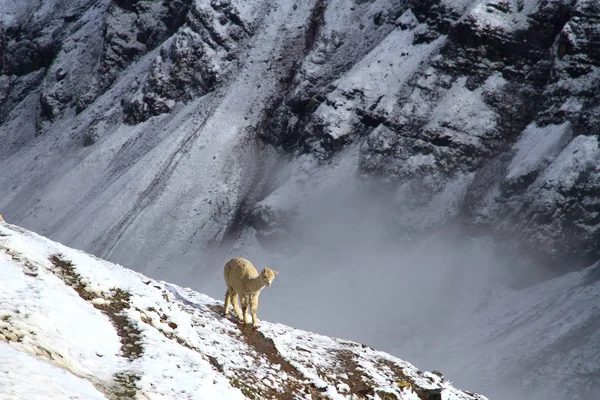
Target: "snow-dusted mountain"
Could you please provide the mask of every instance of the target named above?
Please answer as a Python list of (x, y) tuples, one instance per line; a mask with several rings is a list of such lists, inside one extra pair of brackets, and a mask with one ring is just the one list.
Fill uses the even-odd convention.
[[(387, 184), (380, 190), (398, 230), (423, 232), (456, 222), (475, 232), (494, 233), (511, 252), (552, 271), (588, 265), (599, 257), (597, 144), (599, 55), (597, 51), (599, 4), (594, 1), (481, 0), (465, 1), (166, 1), (48, 0), (33, 2), (3, 0), (0, 78), (1, 167), (2, 211), (12, 220), (66, 242), (124, 263), (143, 262), (150, 272), (176, 253), (191, 263), (228, 237), (251, 227), (262, 242), (284, 238), (305, 192), (326, 192), (324, 163), (345, 163), (344, 177), (383, 178)], [(287, 154), (303, 154), (287, 170)], [(142, 250), (143, 259), (128, 250), (134, 245)]]
[(600, 94), (600, 3), (593, 0), (152, 0), (0, 0), (0, 211), (7, 221), (146, 274), (222, 297), (221, 267), (228, 257), (239, 254), (282, 271), (272, 292), (278, 301), (261, 306), (268, 318), (293, 326), (369, 343), (431, 369), (441, 366), (454, 381), (496, 398), (595, 398), (599, 362), (592, 344), (597, 337), (596, 286), (580, 289), (590, 271), (579, 271), (600, 259), (598, 137)]
[[(192, 290), (153, 280), (135, 272), (56, 243), (14, 225), (0, 223), (0, 398), (5, 399), (212, 399), (338, 399), (485, 400), (485, 397), (456, 389), (439, 373), (424, 372), (401, 360), (358, 343), (331, 338), (265, 321), (257, 329), (242, 326), (237, 320), (223, 317), (223, 304)], [(262, 301), (276, 300), (265, 295)]]

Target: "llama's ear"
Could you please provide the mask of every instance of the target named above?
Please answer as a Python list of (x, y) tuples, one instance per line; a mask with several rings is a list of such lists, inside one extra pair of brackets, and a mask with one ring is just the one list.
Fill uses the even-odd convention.
[(274, 274), (275, 275), (279, 274), (279, 271), (272, 270), (272, 271)]

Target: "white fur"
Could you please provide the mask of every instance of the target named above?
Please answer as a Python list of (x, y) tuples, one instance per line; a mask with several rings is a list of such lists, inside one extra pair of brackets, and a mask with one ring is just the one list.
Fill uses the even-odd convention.
[[(243, 258), (237, 257), (227, 262), (224, 268), (224, 276), (227, 287), (227, 291), (225, 297), (225, 315), (229, 314), (230, 303), (232, 304), (235, 312), (240, 320), (248, 325), (247, 314), (249, 305), (252, 315), (253, 325), (256, 329), (258, 320), (257, 316), (258, 300), (260, 292), (265, 286), (270, 286), (278, 272), (265, 267), (261, 273), (259, 274), (255, 267), (247, 260)], [(237, 296), (239, 296), (242, 306), (242, 311), (240, 311)]]

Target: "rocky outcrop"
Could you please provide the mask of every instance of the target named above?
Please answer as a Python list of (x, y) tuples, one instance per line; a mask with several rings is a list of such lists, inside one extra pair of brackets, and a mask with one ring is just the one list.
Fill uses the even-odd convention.
[(160, 55), (155, 58), (145, 81), (131, 100), (124, 102), (125, 122), (133, 124), (144, 121), (150, 117), (171, 111), (177, 102), (184, 102), (200, 97), (213, 90), (223, 79), (237, 59), (237, 54), (242, 47), (245, 40), (251, 36), (252, 28), (248, 22), (243, 20), (235, 6), (228, 3), (213, 2), (192, 8), (186, 19), (187, 27), (176, 34), (161, 48)]
[[(497, 231), (515, 237), (519, 248), (532, 255), (532, 259), (544, 262), (562, 270), (593, 263), (600, 255), (597, 243), (599, 232), (597, 187), (599, 183), (596, 164), (598, 149), (598, 123), (600, 116), (597, 105), (599, 96), (598, 85), (600, 74), (598, 55), (589, 47), (600, 39), (597, 25), (600, 7), (593, 2), (579, 1), (557, 14), (555, 21), (566, 21), (543, 56), (525, 76), (528, 89), (537, 95), (528, 101), (535, 104), (529, 125), (520, 135), (513, 147), (513, 157), (508, 165), (507, 173), (500, 182), (495, 204), (500, 204), (498, 213), (492, 213), (494, 219), (498, 220)], [(529, 161), (528, 168), (519, 169)], [(482, 212), (487, 212), (486, 207), (481, 207)], [(538, 132), (533, 140), (533, 131)], [(527, 161), (522, 157), (527, 153)]]
[[(22, 13), (12, 18), (7, 14), (0, 22), (0, 123), (5, 122), (10, 112), (32, 92), (38, 92), (45, 76), (60, 51), (64, 41), (68, 36), (71, 29), (78, 24), (82, 25), (80, 21), (85, 10), (78, 2), (59, 2), (57, 6), (46, 13), (40, 12), (35, 14), (30, 18), (26, 19), (27, 14), (36, 12), (35, 6), (23, 7)], [(48, 108), (55, 100), (48, 98), (42, 100), (43, 114), (53, 113)], [(65, 76), (61, 71), (54, 79), (58, 81), (63, 80)], [(11, 9), (7, 3), (7, 11)]]
[(27, 20), (22, 16), (7, 21), (5, 28), (0, 30), (0, 63), (2, 95), (2, 117), (6, 116), (14, 106), (24, 99), (25, 94), (39, 90), (39, 108), (37, 126), (38, 133), (44, 132), (44, 123), (57, 121), (67, 109), (72, 109), (78, 114), (108, 89), (123, 70), (171, 36), (183, 25), (190, 5), (190, 0), (175, 1), (116, 1), (111, 3), (102, 1), (57, 2), (51, 9), (39, 8), (35, 18)]
[(103, 50), (101, 71), (101, 86), (105, 88), (111, 85), (115, 80), (120, 72), (137, 59), (162, 43), (179, 29), (184, 24), (191, 0), (175, 0), (173, 1), (154, 2), (136, 1), (114, 1), (109, 9), (103, 33), (105, 45)]
[[(357, 137), (358, 132), (345, 132), (342, 138), (335, 138), (328, 134), (329, 130), (327, 123), (320, 118), (317, 111), (323, 103), (336, 107), (339, 101), (327, 96), (335, 87), (335, 81), (353, 68), (354, 64), (367, 55), (396, 28), (396, 20), (408, 8), (403, 1), (380, 2), (376, 6), (367, 2), (342, 2), (334, 7), (318, 0), (311, 14), (311, 21), (304, 33), (304, 53), (279, 93), (267, 110), (259, 135), (275, 145), (281, 145), (290, 152), (298, 149), (302, 152), (322, 153), (323, 157), (329, 157), (336, 151), (352, 141), (348, 137)], [(350, 91), (342, 95), (348, 98), (354, 98), (361, 93)], [(355, 123), (352, 130), (362, 130)]]

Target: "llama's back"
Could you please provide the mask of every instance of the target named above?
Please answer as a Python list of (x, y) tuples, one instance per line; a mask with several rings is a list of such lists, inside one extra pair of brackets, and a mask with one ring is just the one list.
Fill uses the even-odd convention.
[(224, 268), (224, 276), (227, 286), (239, 290), (239, 283), (245, 280), (257, 277), (258, 276), (258, 272), (251, 262), (241, 257), (237, 257), (232, 259), (227, 262)]

